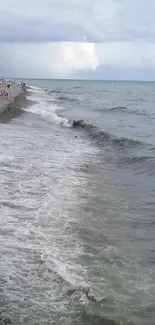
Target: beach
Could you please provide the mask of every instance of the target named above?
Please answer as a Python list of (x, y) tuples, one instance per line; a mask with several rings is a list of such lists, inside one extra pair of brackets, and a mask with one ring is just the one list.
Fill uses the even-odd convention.
[(8, 99), (4, 99), (0, 97), (0, 122), (5, 122), (20, 114), (21, 112), (21, 108), (24, 107), (26, 98), (24, 89), (23, 91), (21, 85), (11, 84), (11, 85), (10, 89), (8, 89), (6, 84), (4, 83), (0, 83), (0, 91), (4, 90), (7, 94), (8, 92)]

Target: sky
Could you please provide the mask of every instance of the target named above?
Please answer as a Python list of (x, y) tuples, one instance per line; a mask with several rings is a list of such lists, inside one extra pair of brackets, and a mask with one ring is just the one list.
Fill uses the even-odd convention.
[(44, 0), (6, 0), (0, 4), (0, 75), (5, 77), (30, 78), (81, 78), (98, 79), (155, 80), (155, 21), (154, 17), (155, 9), (155, 0)]

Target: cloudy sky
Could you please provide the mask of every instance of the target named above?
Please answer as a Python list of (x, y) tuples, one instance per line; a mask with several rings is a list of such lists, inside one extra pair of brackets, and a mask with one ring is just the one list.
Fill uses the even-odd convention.
[(155, 80), (155, 0), (44, 0), (6, 0), (0, 4), (0, 75), (13, 77), (64, 78), (126, 79)]

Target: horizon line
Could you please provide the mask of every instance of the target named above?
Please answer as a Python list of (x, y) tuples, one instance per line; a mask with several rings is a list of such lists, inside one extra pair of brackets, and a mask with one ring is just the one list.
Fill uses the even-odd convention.
[(81, 78), (83, 79), (77, 78), (44, 78), (38, 77), (40, 78), (30, 77), (1, 77), (2, 80), (2, 78), (6, 79), (23, 80), (46, 80), (61, 81), (59, 80), (66, 81), (89, 81), (94, 82), (92, 81), (101, 82), (155, 82), (155, 80), (142, 80), (122, 79), (97, 79)]

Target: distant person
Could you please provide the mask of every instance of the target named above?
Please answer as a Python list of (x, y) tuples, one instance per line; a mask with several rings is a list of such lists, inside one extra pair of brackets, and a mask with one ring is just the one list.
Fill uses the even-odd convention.
[(25, 83), (21, 83), (22, 89), (23, 90), (25, 90)]
[(7, 83), (7, 87), (11, 95), (11, 87), (10, 83)]

